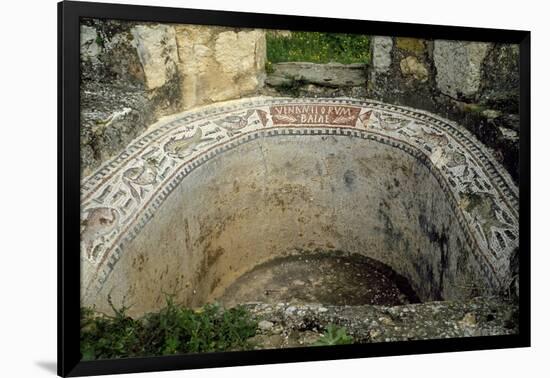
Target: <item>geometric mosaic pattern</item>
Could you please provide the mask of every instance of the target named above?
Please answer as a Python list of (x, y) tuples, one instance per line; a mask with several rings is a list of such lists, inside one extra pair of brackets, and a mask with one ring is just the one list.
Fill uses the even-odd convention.
[(495, 160), (487, 149), (468, 131), (452, 122), (423, 111), (376, 102), (347, 99), (300, 99), (259, 97), (251, 99), (226, 102), (175, 115), (154, 125), (144, 134), (130, 143), (125, 150), (83, 180), (81, 184), (81, 258), (84, 268), (90, 272), (83, 286), (85, 290), (99, 290), (124, 252), (124, 246), (136, 236), (175, 187), (194, 169), (217, 155), (242, 144), (260, 138), (295, 135), (302, 137), (310, 135), (329, 135), (372, 140), (400, 149), (414, 156), (431, 170), (454, 206), (457, 219), (468, 238), (468, 242), (488, 278), (497, 285), (504, 284), (509, 272), (509, 256), (518, 246), (518, 190), (507, 173)]

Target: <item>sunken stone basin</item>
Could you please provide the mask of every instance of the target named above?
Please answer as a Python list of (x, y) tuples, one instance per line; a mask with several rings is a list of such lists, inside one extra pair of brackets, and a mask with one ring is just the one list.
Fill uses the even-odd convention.
[[(346, 99), (291, 99), (262, 97), (213, 105), (162, 120), (82, 182), (81, 233), (82, 304), (109, 312), (108, 296), (115, 305), (132, 305), (128, 313), (138, 315), (163, 307), (166, 293), (175, 294), (177, 301), (193, 307), (222, 298), (230, 304), (236, 281), (276, 259), (295, 259), (320, 253), (343, 262), (358, 255), (376, 263), (407, 284), (419, 301), (462, 300), (481, 294), (496, 294), (507, 288), (513, 275), (510, 262), (518, 246), (518, 191), (510, 178), (489, 153), (468, 131), (448, 121), (422, 111), (375, 102)], [(250, 279), (246, 285), (262, 284), (262, 279)]]

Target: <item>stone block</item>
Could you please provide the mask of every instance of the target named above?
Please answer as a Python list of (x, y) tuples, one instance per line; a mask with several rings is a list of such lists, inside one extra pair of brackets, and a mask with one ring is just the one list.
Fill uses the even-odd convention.
[(407, 56), (406, 58), (402, 59), (400, 63), (400, 67), (402, 74), (406, 77), (411, 77), (421, 82), (428, 82), (429, 72), (425, 65), (418, 60), (415, 56)]
[(396, 44), (396, 47), (407, 52), (416, 54), (417, 55), (423, 55), (426, 51), (426, 45), (424, 40), (416, 38), (397, 37), (395, 40)]
[(265, 66), (266, 52), (265, 31), (256, 29), (240, 30), (235, 30), (227, 28), (190, 25), (177, 25), (175, 29), (178, 48), (178, 66), (181, 77), (180, 82), (182, 101), (185, 109), (218, 101), (242, 97), (259, 91), (265, 79)]
[(159, 25), (136, 25), (131, 31), (132, 36), (134, 37), (133, 41), (135, 46), (141, 63), (145, 73), (145, 81), (147, 89), (152, 90), (163, 86), (174, 77), (176, 73), (177, 50), (174, 27), (170, 26), (157, 24)]
[(436, 79), (437, 87), (442, 93), (455, 99), (464, 99), (475, 98), (480, 88), (481, 76), (481, 67), (489, 48), (490, 44), (486, 43), (476, 42), (437, 40), (434, 43), (434, 61), (436, 69)]
[(375, 72), (381, 73), (389, 71), (392, 61), (391, 52), (393, 45), (393, 41), (391, 37), (375, 36), (371, 40), (372, 46), (372, 65)]

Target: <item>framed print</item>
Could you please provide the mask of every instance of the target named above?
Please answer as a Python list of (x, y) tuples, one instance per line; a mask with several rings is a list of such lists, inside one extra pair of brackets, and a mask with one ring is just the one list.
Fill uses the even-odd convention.
[(484, 349), (530, 346), (530, 48), (528, 31), (503, 30), (62, 1), (58, 4), (59, 98), (59, 376), (76, 376)]

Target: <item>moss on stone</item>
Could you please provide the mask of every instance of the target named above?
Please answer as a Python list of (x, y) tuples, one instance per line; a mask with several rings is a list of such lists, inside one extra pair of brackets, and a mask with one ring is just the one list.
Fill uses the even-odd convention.
[(414, 54), (421, 55), (426, 52), (426, 46), (424, 40), (415, 38), (398, 37), (396, 40), (396, 45), (399, 49), (414, 53)]
[(472, 113), (480, 114), (487, 109), (486, 108), (483, 105), (474, 103), (466, 103), (463, 105), (463, 109), (465, 112)]

